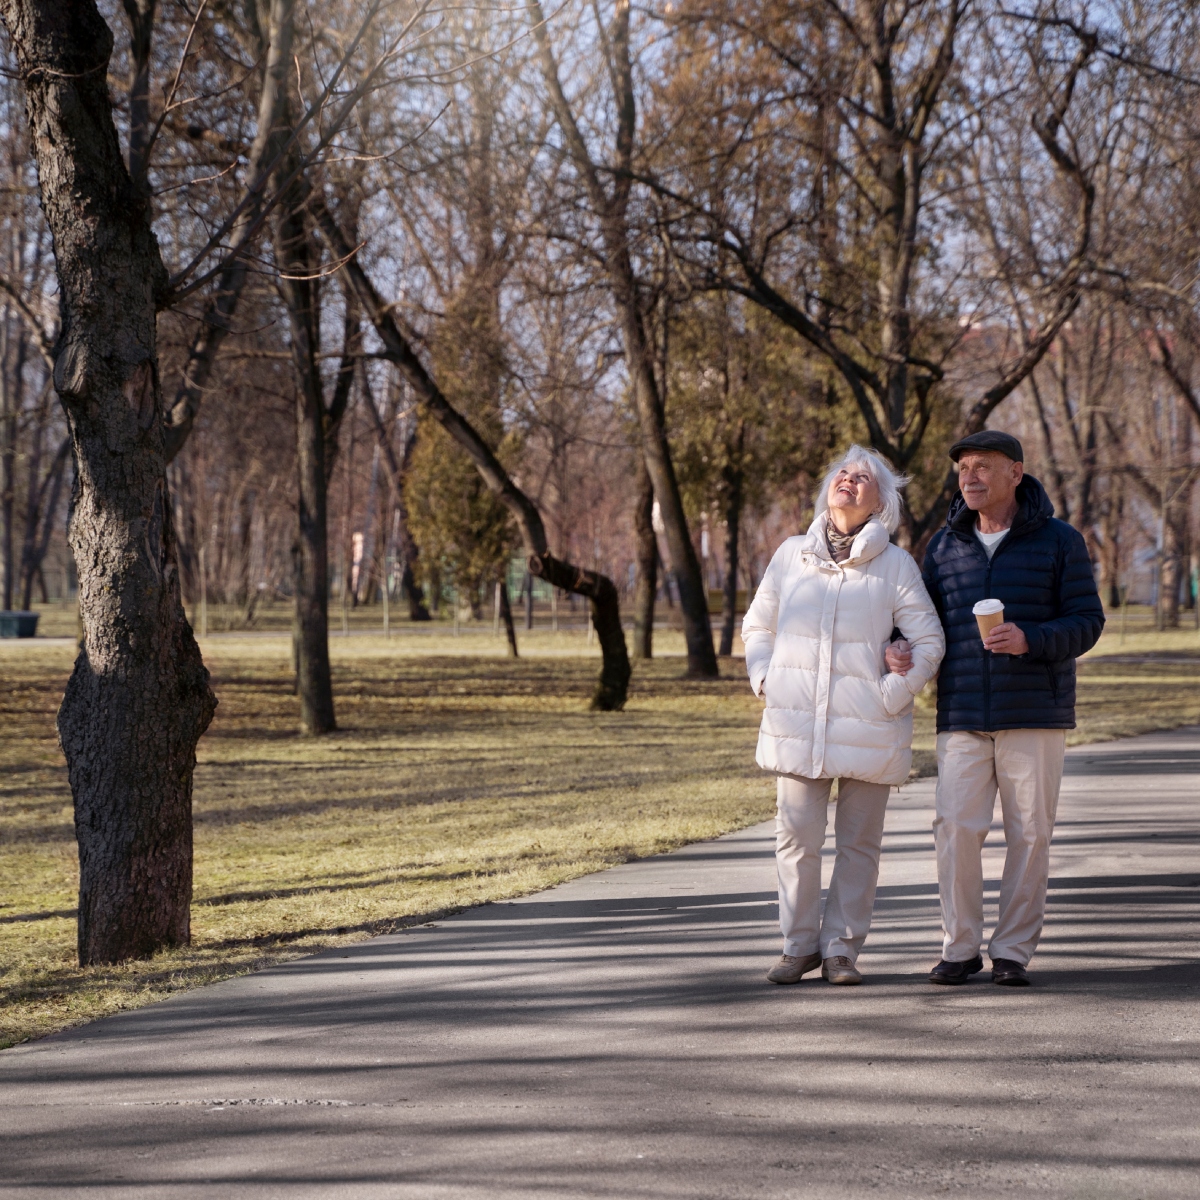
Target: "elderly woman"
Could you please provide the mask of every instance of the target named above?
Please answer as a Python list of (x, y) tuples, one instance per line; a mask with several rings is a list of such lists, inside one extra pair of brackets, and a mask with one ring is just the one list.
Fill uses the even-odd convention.
[[(757, 752), (759, 766), (778, 775), (776, 854), (783, 956), (766, 977), (776, 984), (794, 983), (819, 966), (829, 984), (860, 984), (855, 962), (870, 927), (886, 806), (891, 787), (904, 782), (910, 770), (913, 698), (935, 674), (945, 648), (942, 627), (912, 556), (889, 541), (901, 516), (899, 489), (905, 484), (876, 453), (854, 445), (829, 470), (818, 494), (815, 518), (806, 535), (788, 538), (775, 553), (744, 619), (743, 637), (751, 686), (765, 701)], [(823, 918), (820, 913), (821, 861), (832, 782), (838, 780), (835, 820), (836, 856)], [(911, 646), (912, 666), (904, 674), (888, 673), (884, 654), (897, 628)]]

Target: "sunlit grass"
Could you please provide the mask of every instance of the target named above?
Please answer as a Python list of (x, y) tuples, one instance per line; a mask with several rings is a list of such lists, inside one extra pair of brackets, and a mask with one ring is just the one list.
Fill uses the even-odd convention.
[[(53, 719), (75, 651), (69, 642), (0, 642), (0, 1047), (164, 996), (170, 992), (471, 905), (533, 891), (574, 876), (744, 826), (771, 814), (774, 782), (752, 762), (760, 704), (748, 693), (740, 660), (726, 664), (719, 682), (683, 681), (680, 635), (661, 632), (655, 662), (636, 665), (629, 705), (623, 714), (593, 714), (585, 707), (600, 659), (580, 629), (522, 634), (523, 657), (514, 663), (487, 627), (453, 634), (445, 627), (400, 628), (391, 640), (364, 633), (331, 637), (340, 730), (326, 739), (298, 738), (285, 634), (214, 635), (202, 643), (220, 701), (216, 722), (200, 746), (195, 792), (196, 868), (192, 947), (117, 968), (79, 970), (74, 961), (77, 869), (69, 793)], [(1127, 634), (1124, 646), (1110, 633), (1081, 667), (1078, 742), (1200, 721), (1200, 635), (1188, 631)], [(923, 704), (916, 716), (916, 767), (932, 771), (933, 712)], [(1168, 661), (1122, 661), (1150, 651)]]
[(683, 682), (681, 657), (642, 665), (625, 713), (599, 715), (586, 709), (599, 658), (588, 659), (582, 633), (569, 658), (570, 635), (547, 636), (542, 657), (504, 658), (438, 653), (434, 644), (332, 639), (340, 730), (319, 741), (297, 737), (287, 638), (209, 639), (204, 648), (220, 701), (217, 718), (200, 747), (195, 789), (196, 865), (192, 947), (121, 968), (81, 970), (74, 965), (76, 866), (70, 799), (52, 720), (74, 653), (70, 646), (8, 643), (0, 651), (0, 1042), (6, 1044), (162, 996), (173, 990), (462, 907), (531, 891), (618, 862), (712, 836), (763, 818), (772, 809), (772, 782), (752, 762), (759, 704), (749, 693), (737, 663), (720, 682)]

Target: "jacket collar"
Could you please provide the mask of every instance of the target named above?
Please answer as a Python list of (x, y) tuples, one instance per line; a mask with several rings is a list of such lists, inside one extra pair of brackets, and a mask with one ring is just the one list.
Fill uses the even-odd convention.
[(886, 528), (878, 518), (873, 516), (856, 536), (852, 544), (849, 557), (840, 564), (835, 563), (830, 552), (826, 535), (828, 513), (824, 512), (815, 518), (803, 540), (801, 548), (803, 553), (813, 556), (824, 565), (846, 567), (864, 564), (876, 557), (890, 544), (890, 536)]
[[(1031, 475), (1025, 475), (1017, 488), (1018, 511), (1009, 532), (1010, 537), (1022, 535), (1042, 527), (1054, 514), (1053, 504), (1039, 481)], [(946, 527), (959, 536), (973, 538), (977, 521), (976, 513), (968, 508), (960, 490), (953, 497), (946, 519)]]

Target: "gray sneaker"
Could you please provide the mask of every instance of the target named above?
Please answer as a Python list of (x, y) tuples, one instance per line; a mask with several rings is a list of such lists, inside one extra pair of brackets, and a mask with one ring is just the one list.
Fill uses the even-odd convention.
[(851, 960), (846, 956), (834, 956), (824, 960), (822, 966), (822, 978), (831, 984), (844, 985), (856, 985), (862, 983), (862, 977)]
[(766, 975), (769, 981), (778, 984), (790, 984), (799, 982), (804, 974), (821, 966), (822, 960), (819, 952), (804, 956), (782, 955), (775, 967)]

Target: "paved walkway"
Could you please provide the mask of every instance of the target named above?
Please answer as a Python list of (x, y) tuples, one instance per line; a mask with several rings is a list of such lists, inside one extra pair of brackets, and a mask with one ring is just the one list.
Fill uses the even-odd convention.
[[(207, 988), (0, 1055), (0, 1196), (144, 1197), (632, 1198), (1008, 1196), (1159, 1198), (1200, 1196), (1200, 729), (1071, 750), (1055, 844), (1049, 924), (1030, 990), (997, 989), (982, 976), (963, 989), (933, 988), (923, 979), (939, 948), (929, 780), (905, 787), (890, 806), (876, 924), (862, 961), (866, 986), (839, 990), (817, 980), (779, 989), (762, 978), (777, 951), (770, 828), (766, 826), (576, 881), (549, 892)], [(990, 850), (988, 875), (994, 904), (1001, 855)]]

